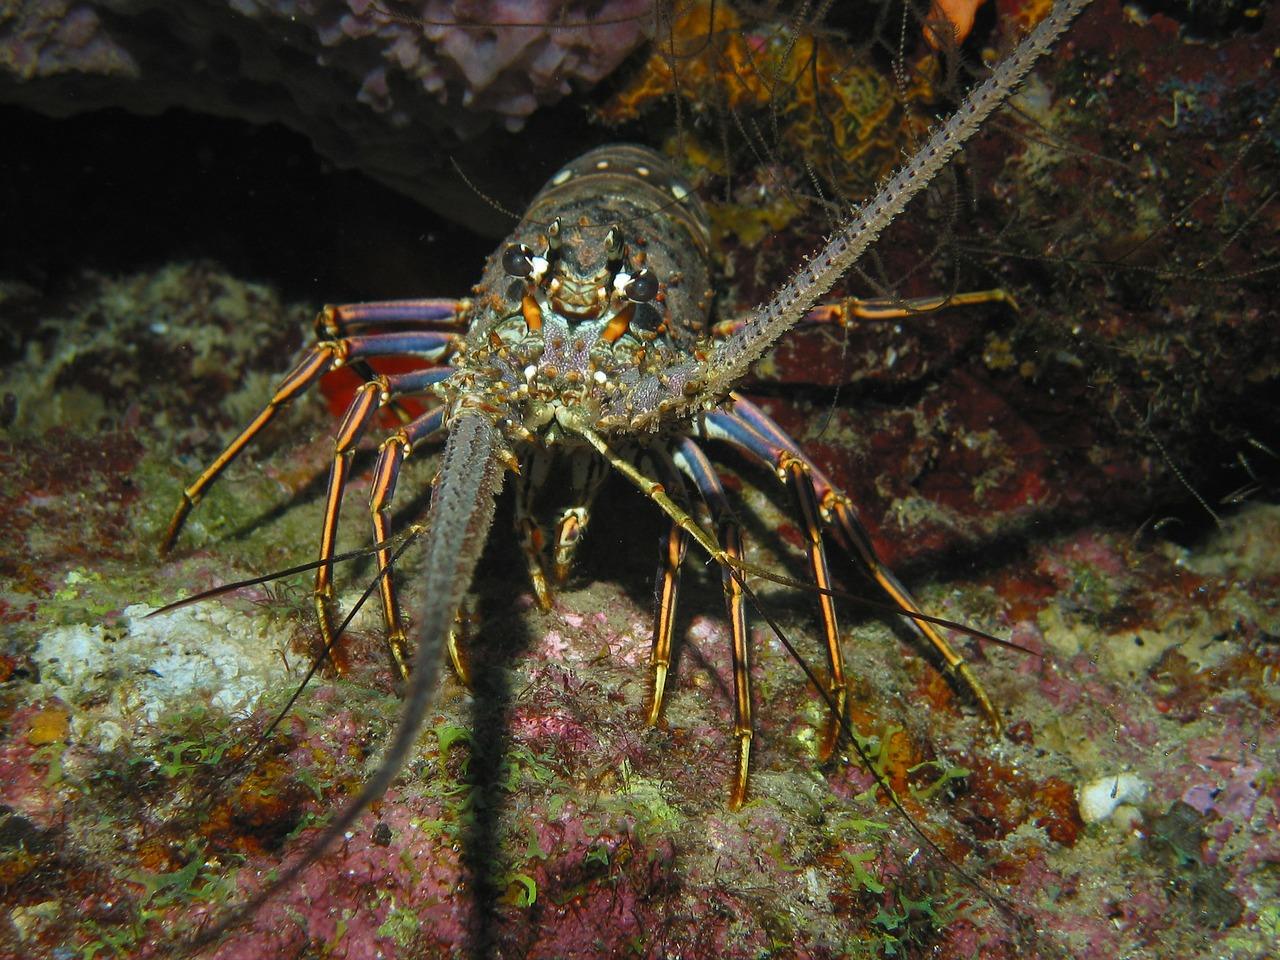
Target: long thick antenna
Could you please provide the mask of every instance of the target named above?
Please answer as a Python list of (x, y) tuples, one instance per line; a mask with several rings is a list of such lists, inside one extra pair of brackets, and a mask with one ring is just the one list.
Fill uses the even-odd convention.
[(780, 336), (796, 324), (809, 308), (843, 276), (906, 206), (925, 187), (1019, 85), (1039, 57), (1047, 51), (1091, 0), (1058, 0), (1053, 9), (933, 133), (923, 147), (882, 186), (871, 200), (854, 209), (848, 222), (764, 304), (756, 308), (738, 331), (715, 347), (705, 364), (694, 361), (683, 362), (637, 380), (606, 413), (608, 423), (646, 429), (656, 426), (659, 417), (683, 411), (693, 412), (716, 404)]
[(447, 634), (472, 578), (490, 528), (505, 469), (500, 455), (507, 450), (499, 430), (482, 413), (463, 413), (453, 423), (428, 515), (425, 554), (425, 602), (415, 630), (416, 652), (399, 721), (375, 772), (357, 795), (328, 824), (321, 835), (308, 846), (303, 855), (244, 904), (187, 944), (193, 948), (213, 941), (248, 918), (280, 890), (289, 886), (348, 830), (365, 809), (384, 794), (406, 761), (437, 689), (439, 670)]

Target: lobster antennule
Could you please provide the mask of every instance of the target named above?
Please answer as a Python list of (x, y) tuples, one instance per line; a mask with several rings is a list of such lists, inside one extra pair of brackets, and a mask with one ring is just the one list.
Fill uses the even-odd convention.
[(309, 845), (301, 857), (238, 909), (198, 936), (189, 946), (209, 944), (248, 918), (279, 891), (288, 887), (350, 829), (366, 808), (385, 793), (407, 759), (436, 690), (446, 637), (470, 583), (491, 526), (505, 470), (502, 458), (506, 445), (498, 428), (483, 414), (465, 410), (454, 420), (429, 508), (425, 541), (425, 602), (415, 627), (416, 651), (399, 722), (378, 766), (359, 794), (334, 817), (322, 834)]

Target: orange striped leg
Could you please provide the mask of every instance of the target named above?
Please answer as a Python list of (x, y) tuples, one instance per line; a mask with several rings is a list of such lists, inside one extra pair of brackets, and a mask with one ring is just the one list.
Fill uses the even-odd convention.
[(542, 450), (537, 450), (527, 459), (524, 469), (515, 478), (515, 523), (538, 607), (544, 611), (551, 610), (553, 600), (543, 564), (544, 531), (534, 515), (534, 499), (536, 492), (546, 484), (549, 473), (552, 454)]
[(338, 522), (352, 459), (361, 436), (379, 407), (381, 398), (387, 394), (387, 384), (384, 378), (378, 377), (361, 386), (349, 404), (334, 441), (334, 454), (328, 481), (318, 557), (321, 564), (317, 567), (313, 592), (313, 600), (320, 629), (323, 647), (339, 671), (343, 669), (341, 659), (334, 656), (336, 639), (333, 633), (332, 614), (333, 585), (332, 578), (332, 558), (335, 552)]
[[(324, 306), (317, 315), (312, 326), (317, 340), (337, 340), (361, 333), (385, 330), (391, 327), (420, 330), (465, 330), (469, 323), (472, 303), (469, 299), (423, 298), (389, 301), (368, 302)], [(367, 382), (376, 378), (376, 372), (367, 361), (353, 358), (348, 364), (350, 370)], [(392, 398), (383, 403), (392, 411), (402, 424), (409, 424), (414, 418), (409, 410)], [(452, 346), (435, 357), (437, 362), (443, 362), (454, 351)]]
[[(851, 555), (857, 555), (874, 579), (899, 608), (910, 613), (921, 614), (922, 610), (901, 582), (879, 559), (875, 553), (868, 534), (857, 517), (855, 508), (848, 498), (829, 487), (822, 496), (822, 512), (827, 515), (843, 548)], [(934, 624), (908, 617), (910, 625), (935, 648), (946, 664), (947, 672), (959, 677), (968, 688), (997, 734), (1003, 731), (1003, 721), (985, 689), (966, 661), (946, 640)]]
[(271, 399), (253, 420), (184, 491), (159, 549), (163, 555), (171, 548), (191, 510), (211, 485), (248, 444), (274, 417), (279, 411), (330, 369), (351, 362), (377, 356), (410, 355), (434, 362), (451, 353), (457, 347), (457, 337), (452, 334), (424, 330), (361, 335), (320, 342), (309, 348), (297, 366), (281, 381)]
[(567, 580), (578, 548), (585, 536), (590, 520), (592, 506), (602, 484), (609, 472), (605, 461), (585, 450), (573, 455), (570, 470), (574, 504), (563, 509), (556, 525), (552, 546), (552, 577), (557, 585), (561, 585)]
[[(734, 734), (738, 741), (738, 751), (729, 807), (736, 810), (745, 802), (748, 784), (750, 751), (753, 734), (748, 633), (742, 586), (730, 565), (722, 565), (721, 569), (726, 606), (730, 620), (733, 655), (732, 659), (735, 699)], [(720, 527), (719, 534), (724, 551), (732, 559), (741, 560), (743, 556), (741, 530), (735, 523), (725, 521)]]
[[(377, 375), (359, 388), (349, 404), (335, 438), (334, 456), (328, 483), (313, 597), (325, 651), (332, 651), (338, 639), (333, 633), (332, 620), (333, 583), (331, 561), (336, 549), (337, 530), (351, 463), (362, 435), (381, 406), (394, 402), (397, 397), (421, 394), (450, 375), (450, 368), (437, 367), (400, 375)], [(430, 411), (409, 424), (395, 436), (410, 446), (423, 436), (424, 431), (438, 432), (444, 415), (438, 411)], [(397, 646), (396, 633), (388, 622), (389, 636), (393, 657), (403, 673), (403, 641)], [(383, 528), (377, 542), (385, 541), (385, 522), (374, 521), (375, 535)], [(389, 577), (380, 576), (380, 590), (388, 587)], [(397, 473), (403, 459), (402, 455), (392, 466)], [(341, 670), (341, 662), (335, 659), (335, 666)]]
[[(730, 808), (737, 809), (745, 802), (749, 777), (750, 752), (753, 735), (750, 671), (749, 632), (741, 580), (729, 563), (721, 562), (722, 584), (731, 631), (733, 680), (734, 684), (734, 734), (738, 744), (734, 778), (731, 789)], [(733, 519), (719, 478), (710, 462), (697, 444), (687, 438), (680, 441), (673, 457), (676, 466), (691, 479), (708, 508), (717, 527), (718, 539), (727, 558), (734, 561), (743, 560), (742, 530)]]
[[(862, 563), (868, 573), (905, 614), (923, 614), (922, 610), (908, 591), (878, 557), (852, 502), (808, 459), (795, 442), (766, 413), (736, 393), (732, 395), (734, 412), (709, 415), (707, 419), (725, 432), (714, 434), (772, 466), (780, 463), (787, 455), (803, 463), (808, 469), (820, 506), (820, 514), (845, 552)], [(911, 616), (903, 617), (917, 633), (935, 648), (946, 664), (948, 672), (959, 677), (968, 688), (997, 733), (1003, 729), (1002, 719), (984, 688), (961, 655), (955, 651), (934, 625)]]
[(342, 346), (334, 341), (315, 344), (292, 371), (282, 379), (268, 403), (258, 414), (197, 477), (183, 492), (181, 499), (170, 521), (160, 548), (161, 555), (168, 553), (176, 540), (190, 512), (211, 485), (284, 406), (309, 387), (343, 355)]
[(651, 704), (646, 723), (651, 726), (656, 725), (663, 707), (667, 677), (671, 665), (672, 633), (679, 588), (681, 566), (687, 553), (688, 534), (673, 522), (660, 544), (660, 562), (655, 587), (655, 613), (652, 649), (650, 662), (653, 669), (653, 680)]
[[(831, 579), (821, 530), (822, 518), (809, 469), (804, 461), (784, 453), (778, 469), (792, 489), (803, 524), (807, 557), (815, 585), (821, 590), (831, 590)], [(828, 717), (827, 726), (820, 744), (819, 757), (824, 764), (833, 756), (847, 719), (847, 688), (834, 599), (829, 593), (818, 593), (819, 611), (827, 652), (829, 676), (827, 693), (834, 709)]]
[[(807, 324), (822, 324), (849, 328), (856, 319), (879, 320), (907, 318), (944, 309), (988, 303), (1004, 303), (1017, 312), (1018, 306), (1012, 295), (1000, 288), (987, 290), (907, 299), (891, 297), (867, 299), (852, 297), (814, 307), (800, 321)], [(729, 337), (742, 327), (745, 319), (720, 321), (713, 328), (713, 334), (719, 338)]]
[[(417, 444), (437, 439), (443, 434), (444, 408), (437, 408), (412, 421), (381, 444), (369, 495), (369, 509), (372, 523), (379, 578), (379, 587), (388, 647), (394, 663), (402, 678), (408, 677), (411, 658), (399, 602), (396, 594), (391, 563), (389, 508), (403, 464)], [(465, 674), (460, 670), (456, 640), (451, 631), (448, 644), (451, 659), (460, 676)]]
[[(624, 478), (643, 493), (698, 544), (735, 584), (734, 589), (741, 609), (741, 584), (728, 573), (741, 558), (740, 552), (731, 554), (721, 546), (718, 539), (701, 526), (666, 491), (663, 485), (655, 481), (618, 453), (582, 419), (566, 415), (561, 424), (587, 441)], [(749, 663), (745, 657), (746, 647), (745, 616), (731, 611), (730, 618), (739, 632), (734, 642), (735, 730), (738, 742), (735, 776), (731, 796), (731, 806), (740, 806), (745, 798), (748, 778), (751, 736), (750, 688)], [(700, 491), (706, 499), (712, 490), (720, 490), (719, 481), (705, 457), (692, 441), (683, 441), (690, 452), (685, 461), (696, 465), (699, 472), (705, 467), (707, 483), (698, 482)], [(678, 453), (674, 458), (682, 470), (686, 470)]]

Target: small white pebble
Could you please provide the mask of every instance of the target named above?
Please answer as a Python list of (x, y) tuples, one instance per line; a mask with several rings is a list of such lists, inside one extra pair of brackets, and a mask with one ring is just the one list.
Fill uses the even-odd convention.
[(1141, 802), (1146, 796), (1149, 788), (1147, 783), (1133, 774), (1124, 773), (1100, 778), (1078, 788), (1078, 805), (1081, 818), (1085, 823), (1094, 823), (1109, 817), (1119, 805)]
[(1129, 804), (1122, 804), (1115, 809), (1109, 820), (1110, 824), (1120, 831), (1126, 833), (1138, 833), (1142, 828), (1144, 818), (1141, 810)]

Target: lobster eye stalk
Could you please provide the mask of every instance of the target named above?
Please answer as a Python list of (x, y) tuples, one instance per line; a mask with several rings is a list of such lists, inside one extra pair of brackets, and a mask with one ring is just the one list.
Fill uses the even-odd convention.
[(526, 244), (512, 244), (505, 249), (502, 255), (502, 265), (505, 272), (508, 276), (524, 279), (530, 279), (534, 273), (533, 252)]
[(633, 302), (642, 303), (651, 301), (657, 296), (659, 284), (656, 274), (646, 266), (639, 271), (623, 286), (622, 291), (627, 298)]

